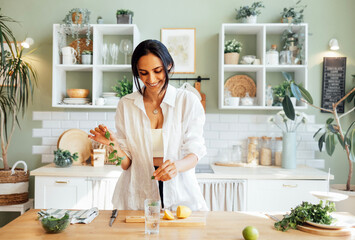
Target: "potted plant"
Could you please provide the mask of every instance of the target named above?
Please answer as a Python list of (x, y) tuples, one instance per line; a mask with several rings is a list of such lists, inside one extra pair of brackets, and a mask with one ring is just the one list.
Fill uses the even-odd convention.
[(238, 41), (234, 39), (230, 40), (228, 40), (225, 42), (224, 51), (224, 63), (227, 64), (238, 64), (239, 59), (239, 55), (242, 49), (242, 44)]
[[(7, 153), (15, 130), (19, 123), (18, 119), (21, 112), (23, 117), (28, 105), (28, 101), (33, 95), (33, 91), (37, 81), (37, 74), (31, 63), (27, 61), (26, 56), (30, 54), (32, 51), (25, 53), (23, 48), (16, 39), (11, 30), (7, 24), (16, 21), (2, 14), (0, 8), (0, 40), (1, 51), (0, 56), (1, 59), (0, 76), (2, 83), (0, 87), (0, 131), (2, 158), (4, 168), (0, 170), (0, 189), (2, 184), (24, 182), (28, 182), (29, 174), (26, 170), (14, 169), (13, 174), (10, 170)], [(7, 205), (23, 203), (28, 201), (28, 189), (27, 192), (22, 194), (8, 194), (8, 200), (3, 197), (1, 198), (0, 205)], [(13, 169), (17, 164), (15, 162)], [(2, 201), (6, 200), (6, 204)]]
[(78, 153), (71, 154), (70, 151), (66, 150), (63, 150), (59, 148), (58, 149), (54, 151), (54, 162), (56, 166), (61, 167), (70, 167), (72, 164), (74, 160), (75, 162), (78, 158)]
[(282, 13), (281, 11), (281, 22), (286, 23), (296, 23), (294, 24), (302, 23), (303, 21), (303, 17), (304, 17), (303, 13), (307, 5), (301, 5), (301, 1), (303, 0), (298, 0), (295, 5), (289, 8), (284, 8)]
[(92, 51), (88, 50), (84, 50), (82, 53), (81, 60), (82, 64), (92, 64)]
[(102, 17), (100, 16), (98, 16), (97, 19), (97, 24), (103, 24), (104, 22)]
[[(337, 209), (339, 211), (345, 210), (349, 212), (355, 213), (355, 207), (354, 203), (355, 199), (355, 185), (351, 186), (351, 180), (353, 172), (353, 163), (355, 160), (355, 120), (350, 118), (350, 122), (349, 126), (343, 125), (344, 118), (351, 116), (350, 113), (355, 110), (355, 86), (338, 101), (332, 104), (332, 109), (327, 109), (313, 105), (313, 99), (309, 92), (302, 87), (294, 83), (291, 83), (291, 90), (298, 100), (315, 108), (332, 114), (333, 115), (326, 120), (324, 127), (320, 128), (314, 135), (314, 138), (318, 140), (319, 151), (322, 151), (323, 146), (325, 143), (325, 148), (328, 155), (331, 156), (334, 152), (338, 142), (345, 152), (348, 164), (348, 175), (346, 184), (332, 185), (333, 186), (343, 193), (350, 196), (348, 200), (342, 201), (336, 203)], [(284, 111), (287, 117), (293, 120), (295, 117), (295, 112), (289, 97), (286, 95), (282, 103)], [(338, 114), (337, 107), (342, 101), (346, 101), (349, 103), (354, 102), (354, 107), (352, 107), (346, 112), (342, 114)], [(339, 206), (344, 206), (343, 208)]]
[(283, 104), (281, 104), (285, 96), (288, 95), (290, 98), (293, 105), (294, 106), (296, 106), (296, 99), (291, 90), (291, 84), (293, 84), (295, 83), (293, 79), (292, 78), (291, 74), (286, 72), (282, 72), (283, 75), (285, 79), (282, 83), (272, 88), (273, 90), (274, 95), (276, 98), (275, 103), (272, 105), (276, 106), (280, 106)]
[(255, 2), (250, 6), (242, 6), (238, 9), (236, 9), (237, 13), (236, 18), (237, 20), (242, 19), (242, 22), (245, 23), (256, 23), (257, 21), (257, 16), (261, 14), (260, 8), (265, 8), (261, 1), (257, 1), (259, 2)]
[(130, 10), (126, 9), (118, 9), (116, 13), (117, 23), (118, 24), (132, 24), (132, 20), (134, 15), (134, 12)]
[(133, 92), (133, 82), (128, 80), (126, 76), (123, 76), (123, 79), (117, 81), (117, 85), (112, 87), (112, 89), (116, 92), (116, 96), (118, 97), (122, 97)]

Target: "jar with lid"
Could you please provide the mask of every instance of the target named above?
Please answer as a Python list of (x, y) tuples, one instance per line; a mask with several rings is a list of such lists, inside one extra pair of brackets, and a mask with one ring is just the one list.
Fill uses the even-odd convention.
[(266, 93), (265, 98), (266, 106), (272, 106), (273, 102), (273, 90), (271, 85), (268, 85), (266, 89)]
[(272, 46), (271, 44), (271, 49), (266, 52), (266, 64), (269, 65), (278, 65), (279, 63), (279, 52), (276, 50), (277, 46), (278, 45), (273, 44)]
[(231, 158), (231, 161), (234, 163), (240, 163), (242, 162), (242, 158), (241, 143), (238, 143), (232, 146)]
[(271, 137), (269, 137), (263, 136), (262, 138), (261, 136), (261, 141), (260, 158), (260, 165), (268, 166), (272, 165), (272, 150), (271, 141)]
[(281, 166), (282, 164), (282, 137), (275, 137), (275, 146), (274, 151), (275, 161), (275, 165), (277, 166)]
[(247, 163), (253, 165), (258, 165), (259, 161), (259, 151), (258, 147), (259, 143), (259, 138), (257, 137), (248, 137), (248, 150)]

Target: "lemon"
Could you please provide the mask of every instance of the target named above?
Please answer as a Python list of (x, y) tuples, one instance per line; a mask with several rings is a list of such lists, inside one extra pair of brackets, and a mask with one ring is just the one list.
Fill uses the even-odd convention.
[(256, 228), (252, 226), (248, 226), (244, 228), (242, 233), (245, 240), (257, 240), (259, 236), (259, 232), (258, 232), (257, 228)]
[(167, 210), (164, 211), (164, 215), (163, 219), (170, 220), (174, 220), (174, 217), (171, 211)]
[(191, 209), (189, 207), (185, 206), (178, 206), (176, 212), (177, 217), (180, 218), (186, 218), (190, 216), (191, 214)]

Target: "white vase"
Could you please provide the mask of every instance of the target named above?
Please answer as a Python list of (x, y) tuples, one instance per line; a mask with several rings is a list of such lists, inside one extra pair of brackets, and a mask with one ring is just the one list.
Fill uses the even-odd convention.
[(232, 53), (225, 53), (224, 56), (224, 64), (238, 64), (239, 60), (239, 53), (234, 52)]
[(348, 195), (348, 198), (344, 200), (336, 202), (335, 203), (337, 212), (348, 212), (352, 214), (355, 214), (355, 185), (351, 185), (350, 187), (352, 191), (345, 191), (346, 185), (344, 184), (332, 184), (330, 190), (332, 192), (340, 193), (343, 194)]
[(251, 23), (252, 24), (257, 23), (257, 16), (251, 15), (251, 16), (244, 18), (243, 19), (243, 23)]

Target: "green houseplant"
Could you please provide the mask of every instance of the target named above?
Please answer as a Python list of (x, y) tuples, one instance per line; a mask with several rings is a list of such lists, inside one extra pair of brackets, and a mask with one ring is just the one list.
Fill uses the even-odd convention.
[(303, 0), (298, 0), (295, 5), (288, 8), (284, 8), (282, 12), (281, 13), (281, 21), (284, 23), (296, 23), (294, 24), (302, 23), (303, 21), (303, 17), (304, 17), (303, 13), (307, 5), (301, 5), (301, 1)]
[(123, 79), (117, 81), (117, 85), (112, 87), (112, 89), (118, 94), (115, 96), (119, 97), (122, 97), (133, 92), (133, 85), (132, 81), (129, 81), (126, 76), (123, 76)]
[(59, 148), (58, 149), (54, 151), (54, 163), (59, 167), (68, 167), (72, 165), (73, 161), (76, 161), (78, 158), (78, 153), (71, 154), (70, 151), (66, 150), (63, 150)]
[(228, 40), (225, 42), (224, 49), (224, 63), (227, 64), (238, 64), (239, 59), (239, 55), (242, 49), (242, 44), (238, 41), (235, 39), (231, 39), (233, 40)]
[(133, 16), (134, 16), (134, 12), (130, 10), (126, 9), (118, 9), (116, 13), (117, 23), (118, 24), (132, 24)]
[(234, 9), (237, 11), (236, 20), (243, 19), (241, 20), (245, 23), (256, 23), (257, 19), (257, 16), (261, 14), (260, 8), (265, 8), (265, 7), (261, 1), (257, 1), (259, 2), (255, 2), (250, 6), (242, 6), (238, 9)]
[(274, 106), (279, 106), (283, 105), (281, 104), (285, 96), (288, 95), (290, 98), (293, 105), (295, 106), (296, 102), (296, 99), (291, 90), (291, 83), (295, 83), (293, 79), (292, 78), (291, 74), (286, 72), (282, 72), (283, 75), (285, 79), (282, 83), (272, 88), (273, 89), (273, 93), (276, 98), (274, 104)]

